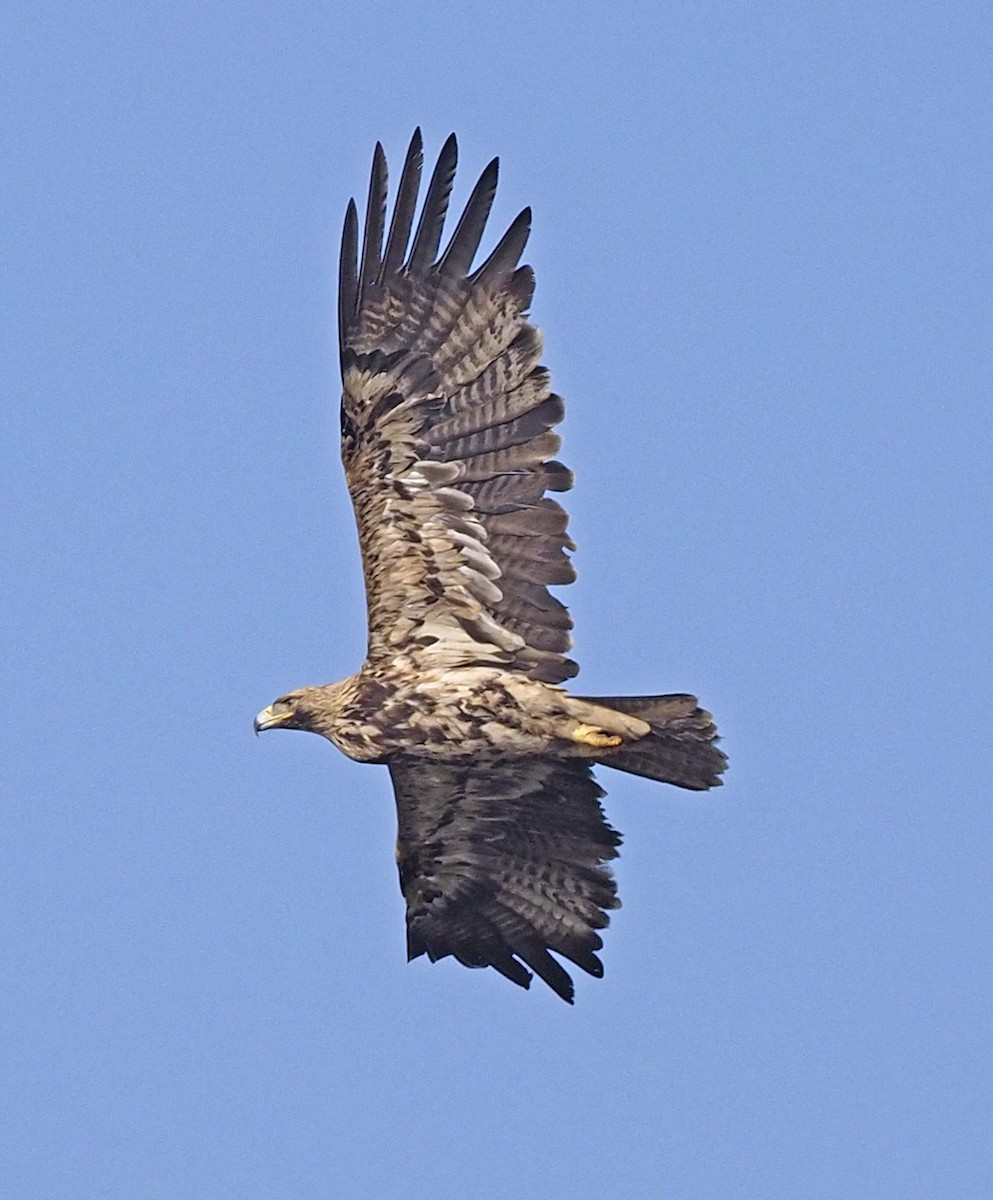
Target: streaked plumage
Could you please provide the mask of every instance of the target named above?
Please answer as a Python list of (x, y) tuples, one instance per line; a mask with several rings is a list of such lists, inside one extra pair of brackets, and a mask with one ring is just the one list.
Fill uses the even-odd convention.
[(338, 314), (343, 393), (341, 412), (342, 457), (356, 516), (366, 584), (369, 632), (367, 659), (358, 673), (338, 684), (291, 692), (258, 715), (256, 728), (295, 727), (322, 734), (355, 760), (388, 763), (398, 808), (398, 865), (407, 908), (408, 956), (454, 957), (468, 966), (491, 966), (526, 988), (532, 970), (569, 1002), (573, 982), (549, 950), (600, 976), (600, 933), (618, 900), (608, 863), (621, 839), (604, 820), (594, 762), (697, 790), (716, 786), (726, 764), (710, 717), (691, 696), (579, 699), (557, 685), (575, 675), (568, 612), (547, 588), (573, 580), (566, 513), (547, 493), (570, 489), (573, 475), (555, 459), (563, 402), (552, 393), (539, 331), (526, 320), (535, 282), (531, 267), (518, 265), (530, 230), (530, 210), (523, 210), (481, 265), (473, 267), (497, 184), (497, 159), (485, 168), (444, 251), (438, 254), (458, 155), (454, 135), (443, 146), (414, 229), (422, 166), (419, 130), (409, 146), (387, 230), (387, 167), (381, 146), (376, 146), (361, 248), (355, 202), (348, 205), (342, 242)]

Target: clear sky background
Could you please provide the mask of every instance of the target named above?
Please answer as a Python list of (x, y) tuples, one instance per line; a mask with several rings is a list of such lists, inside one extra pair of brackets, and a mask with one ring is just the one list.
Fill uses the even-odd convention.
[[(993, 1194), (989, 1155), (991, 539), (991, 167), (993, 20), (988, 3), (358, 4), (109, 4), (8, 5), (2, 82), (3, 540), (2, 925), (0, 1195), (16, 1200), (242, 1200), (664, 1197), (668, 1200), (984, 1199)], [(535, 309), (556, 387), (568, 400), (563, 456), (578, 476), (569, 500), (580, 581), (568, 589), (585, 692), (694, 690), (717, 716), (731, 761), (725, 789), (701, 797), (618, 775), (607, 779), (609, 816), (627, 837), (617, 871), (624, 904), (606, 937), (604, 981), (580, 977), (574, 1010), (538, 984), (525, 994), (492, 973), (404, 960), (403, 909), (393, 861), (394, 814), (386, 770), (353, 765), (316, 737), (252, 734), (253, 714), (286, 688), (350, 674), (364, 653), (364, 606), (352, 518), (338, 460), (335, 277), (340, 222), (349, 196), (364, 194), (374, 140), (383, 140), (395, 172), (416, 123), (432, 158), (452, 128), (463, 147), (457, 202), (493, 153), (503, 160), (490, 244), (525, 203), (534, 206)]]

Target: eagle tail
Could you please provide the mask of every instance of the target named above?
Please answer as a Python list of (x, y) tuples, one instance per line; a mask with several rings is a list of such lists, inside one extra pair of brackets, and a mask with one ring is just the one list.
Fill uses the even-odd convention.
[(638, 717), (650, 725), (650, 734), (603, 754), (598, 759), (602, 764), (626, 772), (693, 790), (705, 790), (722, 784), (721, 776), (727, 765), (727, 757), (717, 746), (718, 736), (711, 714), (698, 706), (697, 698), (686, 693), (654, 696), (620, 697), (583, 697), (586, 702)]

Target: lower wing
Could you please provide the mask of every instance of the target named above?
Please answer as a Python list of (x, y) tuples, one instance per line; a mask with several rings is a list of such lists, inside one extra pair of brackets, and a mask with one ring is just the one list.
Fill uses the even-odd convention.
[(596, 952), (603, 944), (597, 931), (609, 924), (606, 910), (619, 907), (614, 879), (604, 864), (616, 856), (621, 836), (607, 824), (599, 801), (604, 793), (593, 779), (589, 765), (580, 761), (493, 758), (461, 765), (402, 758), (389, 763), (398, 809), (397, 856), (401, 887), (406, 900), (408, 959), (425, 954), (433, 961), (451, 955), (468, 967), (492, 966), (520, 987), (530, 986), (530, 968), (562, 998), (572, 1004), (574, 989), (570, 975), (549, 952), (554, 951), (597, 978), (604, 972)]

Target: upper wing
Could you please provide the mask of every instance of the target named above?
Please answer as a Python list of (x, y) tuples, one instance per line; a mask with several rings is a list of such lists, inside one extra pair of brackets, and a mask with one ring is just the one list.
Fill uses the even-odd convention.
[(548, 682), (561, 682), (579, 669), (564, 655), (571, 645), (569, 614), (546, 588), (573, 580), (564, 510), (543, 493), (571, 488), (572, 474), (553, 459), (561, 440), (551, 429), (563, 417), (563, 400), (551, 393), (549, 374), (540, 364), (541, 335), (526, 319), (535, 281), (530, 267), (517, 267), (530, 230), (530, 210), (522, 211), (481, 267), (471, 270), (497, 185), (497, 159), (483, 171), (446, 250), (438, 252), (458, 155), (454, 134), (446, 142), (432, 176), (416, 231), (410, 242), (423, 158), (419, 130), (407, 152), (385, 246), (387, 175), (383, 150), (377, 143), (360, 257), (355, 203), (348, 206), (343, 235), (339, 292), (339, 329), (342, 375), (342, 455), (358, 526), (366, 584), (370, 658), (416, 657), (420, 666), (492, 661)]
[(577, 760), (496, 760), (465, 766), (399, 759), (389, 764), (398, 810), (397, 854), (401, 887), (407, 902), (407, 943), (409, 960), (425, 953), (434, 961), (451, 954), (467, 966), (492, 966), (514, 982), (526, 988), (532, 979), (523, 961), (566, 1001), (573, 1002), (573, 980), (548, 951), (558, 952), (597, 978), (604, 972), (595, 951), (603, 945), (597, 931), (609, 924), (605, 910), (619, 907), (614, 879), (604, 863), (616, 856), (621, 837), (606, 823), (599, 799), (604, 793), (593, 779), (589, 765)]

